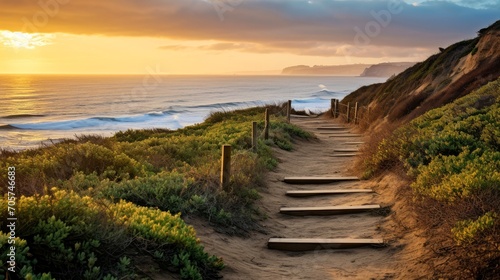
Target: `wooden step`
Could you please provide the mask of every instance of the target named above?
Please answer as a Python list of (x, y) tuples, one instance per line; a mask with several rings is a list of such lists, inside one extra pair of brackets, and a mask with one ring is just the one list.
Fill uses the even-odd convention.
[(291, 184), (324, 184), (337, 182), (350, 181), (357, 181), (360, 179), (357, 177), (343, 177), (330, 176), (326, 177), (285, 177), (283, 181), (286, 183)]
[(370, 246), (379, 247), (385, 244), (383, 239), (361, 239), (345, 238), (329, 239), (307, 238), (270, 238), (268, 241), (268, 248), (270, 249), (292, 251), (306, 251), (326, 249), (345, 249), (356, 248), (366, 246)]
[(319, 127), (316, 129), (321, 130), (344, 130), (348, 129), (346, 127), (334, 126), (331, 126), (327, 127)]
[(340, 149), (336, 149), (332, 150), (335, 152), (339, 152), (354, 153), (359, 152), (359, 149), (352, 149), (342, 148), (338, 148)]
[(358, 153), (338, 153), (331, 155), (331, 157), (353, 157), (359, 155)]
[(294, 190), (288, 191), (287, 190), (286, 195), (294, 197), (306, 197), (318, 195), (331, 195), (342, 194), (363, 193), (373, 193), (373, 189), (336, 189), (334, 190)]
[(350, 145), (361, 145), (365, 143), (366, 142), (357, 141), (359, 142), (346, 142), (343, 144)]
[(315, 215), (313, 216), (333, 215), (348, 214), (359, 213), (368, 211), (373, 210), (379, 209), (382, 207), (379, 205), (357, 205), (355, 206), (334, 206), (312, 207), (284, 207), (280, 208), (280, 213), (291, 215), (300, 216), (308, 216)]
[(349, 133), (346, 131), (321, 131), (323, 132), (318, 132), (318, 134), (323, 135), (343, 135)]
[(297, 118), (314, 118), (308, 115), (300, 115), (292, 114), (289, 116)]
[(345, 133), (347, 134), (333, 134), (328, 137), (361, 137), (364, 135), (358, 134), (349, 134)]

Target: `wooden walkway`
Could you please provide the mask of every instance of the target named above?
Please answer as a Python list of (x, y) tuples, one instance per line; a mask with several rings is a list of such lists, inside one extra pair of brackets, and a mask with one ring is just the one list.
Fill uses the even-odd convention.
[(328, 190), (291, 190), (286, 192), (286, 195), (294, 197), (305, 197), (319, 195), (331, 195), (359, 193), (371, 193), (374, 191), (370, 189), (330, 189)]
[(326, 239), (304, 238), (270, 238), (268, 242), (268, 248), (273, 249), (291, 251), (306, 251), (322, 249), (347, 249), (360, 247), (367, 246), (383, 246), (384, 244), (383, 239), (354, 239), (348, 238)]
[[(289, 251), (305, 251), (325, 249), (348, 249), (366, 246), (379, 247), (385, 244), (383, 239), (377, 238), (366, 238), (366, 236), (357, 238), (312, 238), (292, 237), (270, 238), (267, 245), (269, 249)], [(340, 188), (314, 189), (304, 189), (306, 186), (322, 184), (340, 184), (359, 181), (359, 178), (351, 176), (332, 176), (327, 174), (324, 176), (287, 176), (281, 181), (286, 184), (303, 185), (302, 189), (285, 191), (287, 196), (299, 198), (306, 202), (311, 197), (317, 197), (342, 195), (347, 196), (356, 194), (361, 195), (373, 193), (372, 189)], [(279, 211), (283, 214), (294, 216), (299, 216), (298, 218), (309, 216), (319, 216), (342, 215), (350, 214), (355, 216), (359, 213), (369, 212), (378, 210), (382, 207), (377, 204), (364, 204), (362, 205), (315, 205), (296, 207), (281, 207)], [(336, 125), (324, 126), (325, 123), (320, 121), (313, 121), (318, 125), (315, 130), (322, 131), (332, 131), (319, 133), (325, 137), (349, 138), (360, 137), (363, 135), (350, 133), (347, 127)], [(352, 145), (360, 145), (364, 143), (360, 141), (354, 142), (345, 142), (345, 147), (333, 149), (333, 154), (324, 156), (343, 157), (353, 157), (359, 155), (359, 150)], [(326, 235), (335, 236), (335, 231)], [(363, 219), (362, 215), (359, 219)]]
[(280, 213), (291, 215), (301, 216), (318, 215), (316, 216), (334, 215), (347, 214), (360, 213), (369, 211), (373, 210), (377, 210), (381, 208), (380, 205), (358, 205), (354, 206), (331, 206), (309, 207), (284, 207), (280, 208)]
[(360, 178), (350, 176), (350, 177), (331, 176), (327, 176), (315, 177), (305, 176), (307, 177), (285, 177), (283, 181), (284, 182), (290, 184), (325, 184), (338, 182), (353, 181), (358, 181), (359, 179)]

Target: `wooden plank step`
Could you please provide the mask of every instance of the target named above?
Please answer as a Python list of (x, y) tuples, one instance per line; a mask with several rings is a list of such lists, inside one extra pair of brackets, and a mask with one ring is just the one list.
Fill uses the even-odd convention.
[(346, 134), (346, 131), (324, 131), (326, 132), (321, 131), (323, 132), (318, 132), (318, 134), (325, 135), (342, 135)]
[(280, 213), (285, 214), (299, 216), (312, 216), (335, 215), (348, 214), (359, 213), (368, 211), (373, 210), (379, 209), (382, 207), (379, 205), (356, 205), (354, 206), (333, 206), (311, 207), (284, 207), (280, 208)]
[(331, 126), (327, 127), (319, 127), (316, 129), (321, 130), (344, 130), (348, 129), (346, 127), (336, 126)]
[(333, 157), (354, 157), (360, 154), (358, 153), (338, 153), (330, 156)]
[(354, 153), (359, 152), (359, 149), (349, 149), (343, 148), (340, 148), (332, 150), (335, 152), (348, 152), (346, 153), (352, 152)]
[(328, 137), (361, 137), (364, 135), (358, 134), (333, 134)]
[(290, 184), (324, 184), (337, 182), (348, 181), (357, 181), (360, 179), (357, 177), (343, 177), (330, 176), (326, 177), (285, 177), (283, 181), (284, 182)]
[(343, 144), (350, 145), (361, 145), (365, 143), (366, 142), (359, 141), (357, 142), (346, 142)]
[(331, 190), (291, 190), (286, 192), (286, 195), (294, 197), (306, 197), (318, 195), (330, 195), (343, 194), (364, 193), (373, 193), (373, 189), (337, 189), (333, 190), (329, 189)]
[(292, 114), (289, 116), (297, 118), (314, 118), (308, 115), (300, 115)]
[(330, 239), (308, 238), (270, 238), (268, 241), (268, 248), (270, 249), (292, 251), (307, 251), (325, 249), (346, 249), (362, 247), (366, 246), (370, 246), (379, 247), (385, 244), (383, 239), (364, 239), (342, 238)]

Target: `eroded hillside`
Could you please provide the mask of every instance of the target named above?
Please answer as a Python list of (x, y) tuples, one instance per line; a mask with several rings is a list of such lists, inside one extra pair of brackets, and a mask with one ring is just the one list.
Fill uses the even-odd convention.
[(343, 102), (359, 102), (362, 106), (370, 106), (372, 128), (382, 123), (400, 121), (404, 122), (414, 118), (431, 109), (439, 107), (468, 94), (474, 90), (498, 78), (500, 71), (500, 20), (489, 27), (479, 31), (477, 38), (456, 43), (444, 49), (440, 49), (440, 53), (433, 55), (426, 60), (413, 66), (387, 82), (363, 87), (344, 98)]

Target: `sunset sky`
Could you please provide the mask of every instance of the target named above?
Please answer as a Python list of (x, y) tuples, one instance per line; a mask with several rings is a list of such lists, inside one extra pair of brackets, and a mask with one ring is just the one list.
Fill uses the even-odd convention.
[(454, 42), (475, 37), (478, 30), (491, 24), (500, 18), (500, 1), (476, 1), (472, 0), (450, 1), (392, 1), (262, 0), (0, 0), (0, 73), (126, 74), (143, 74), (152, 70), (166, 74), (216, 74), (269, 73), (293, 65), (325, 65), (398, 61), (419, 61)]

